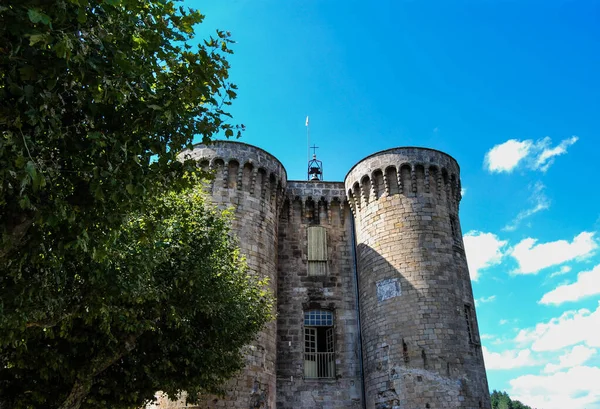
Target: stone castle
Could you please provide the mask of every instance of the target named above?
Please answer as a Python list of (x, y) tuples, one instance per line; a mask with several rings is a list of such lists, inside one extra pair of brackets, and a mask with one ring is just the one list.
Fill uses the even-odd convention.
[(221, 141), (208, 146), (199, 145), (181, 155), (196, 159), (201, 166), (214, 171), (215, 177), (207, 187), (214, 202), (235, 209), (233, 227), (251, 270), (270, 279), (271, 288), (277, 299), (277, 321), (270, 323), (248, 349), (246, 369), (226, 386), (228, 393), (226, 397), (207, 397), (201, 408), (285, 409), (324, 408), (406, 409), (427, 408), (491, 408), (472, 291), (458, 216), (461, 188), (458, 163), (447, 154), (427, 148), (401, 147), (375, 153), (356, 164), (348, 173), (344, 182), (321, 181), (317, 167), (314, 180), (290, 181), (282, 164), (266, 151), (244, 143)]

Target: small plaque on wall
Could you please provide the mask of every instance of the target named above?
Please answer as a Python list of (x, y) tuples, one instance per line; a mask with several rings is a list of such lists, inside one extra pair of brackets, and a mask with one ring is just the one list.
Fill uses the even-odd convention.
[(394, 278), (395, 279), (387, 279), (381, 280), (376, 283), (377, 289), (377, 297), (379, 302), (385, 301), (385, 300), (396, 297), (401, 295), (401, 289), (400, 284), (398, 279)]

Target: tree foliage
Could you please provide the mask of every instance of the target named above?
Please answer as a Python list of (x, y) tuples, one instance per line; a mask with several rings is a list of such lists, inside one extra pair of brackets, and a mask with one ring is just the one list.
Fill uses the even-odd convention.
[(271, 300), (266, 286), (248, 273), (229, 234), (227, 222), (218, 211), (205, 205), (199, 189), (178, 193), (170, 193), (156, 201), (152, 209), (145, 212), (132, 214), (119, 230), (106, 258), (99, 262), (90, 257), (83, 263), (63, 265), (74, 278), (73, 284), (79, 294), (86, 294), (85, 302), (56, 325), (30, 327), (22, 341), (3, 348), (0, 358), (0, 402), (11, 408), (50, 407), (73, 408), (138, 408), (159, 389), (173, 396), (185, 389), (192, 400), (201, 392), (218, 392), (218, 386), (244, 365), (240, 348), (249, 343), (270, 317)]
[[(231, 292), (208, 269), (222, 265), (244, 278), (235, 258), (222, 260), (230, 244), (177, 230), (191, 225), (182, 212), (192, 212), (167, 201), (165, 192), (188, 194), (199, 173), (195, 163), (177, 161), (177, 154), (198, 136), (208, 143), (215, 134), (239, 135), (240, 127), (228, 124), (229, 114), (224, 110), (235, 97), (235, 85), (228, 82), (230, 34), (221, 32), (193, 47), (194, 26), (202, 21), (202, 14), (179, 7), (173, 0), (3, 0), (0, 4), (0, 294), (0, 390), (5, 403), (23, 393), (12, 407), (55, 407), (64, 398), (63, 408), (75, 408), (88, 393), (87, 407), (102, 407), (103, 398), (117, 408), (139, 401), (160, 382), (160, 389), (173, 392), (177, 383), (193, 392), (199, 387), (210, 388), (238, 365), (235, 347), (262, 323), (249, 303), (236, 299), (246, 312), (227, 304), (235, 316), (218, 315), (218, 294), (242, 291), (240, 281), (230, 280)], [(175, 374), (175, 367), (193, 368), (201, 358), (174, 340), (195, 337), (224, 357), (217, 365), (215, 356), (202, 358), (215, 372), (185, 373), (185, 378), (198, 381), (196, 387)], [(226, 352), (210, 329), (225, 324), (233, 351)], [(215, 232), (222, 231), (220, 224), (207, 216), (201, 233), (210, 236), (209, 220), (216, 223)], [(260, 307), (255, 282), (248, 297)], [(191, 310), (178, 310), (178, 302), (189, 302)], [(243, 327), (239, 335), (224, 320)], [(193, 327), (189, 321), (198, 318), (204, 327)], [(159, 377), (157, 373), (171, 374), (173, 378)], [(200, 291), (192, 297), (186, 289)], [(192, 247), (197, 254), (184, 254)], [(208, 310), (198, 304), (208, 302)]]
[(52, 239), (54, 251), (75, 246), (86, 251), (102, 252), (96, 244), (107, 234), (106, 226), (118, 225), (125, 214), (140, 207), (148, 197), (169, 187), (178, 188), (186, 184), (183, 173), (193, 170), (192, 164), (178, 162), (175, 156), (199, 134), (205, 143), (219, 130), (232, 137), (235, 129), (222, 119), (230, 115), (221, 109), (235, 97), (235, 86), (228, 83), (228, 63), (225, 57), (230, 51), (228, 34), (223, 32), (192, 49), (193, 27), (204, 17), (197, 12), (176, 8), (172, 0), (5, 0), (0, 5), (0, 214), (2, 224), (1, 260), (11, 251), (10, 263), (27, 264), (30, 256), (20, 250)]
[(506, 392), (502, 392), (494, 390), (491, 395), (491, 403), (492, 409), (533, 409), (529, 406), (525, 405), (519, 401), (513, 401)]

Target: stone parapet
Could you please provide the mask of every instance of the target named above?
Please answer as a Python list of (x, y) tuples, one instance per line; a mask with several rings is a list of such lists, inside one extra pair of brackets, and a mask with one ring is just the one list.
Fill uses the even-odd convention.
[(333, 224), (337, 219), (342, 225), (346, 221), (345, 212), (348, 206), (347, 199), (344, 190), (344, 186), (342, 182), (289, 181), (287, 185), (284, 212), (287, 211), (286, 218), (289, 223), (302, 222), (312, 223), (316, 224), (325, 223)]
[(400, 194), (409, 197), (423, 196), (435, 198), (446, 203), (457, 215), (461, 194), (461, 187), (458, 164), (452, 157), (440, 151), (424, 148), (407, 147), (390, 149), (376, 153), (367, 157), (353, 167), (348, 173), (345, 179), (345, 187), (351, 207), (354, 213), (372, 202), (384, 197)]
[[(218, 202), (231, 203), (232, 195), (239, 199), (243, 197), (252, 197), (262, 200), (265, 205), (272, 206), (271, 211), (276, 212), (282, 202), (287, 182), (287, 174), (282, 164), (273, 156), (261, 149), (244, 143), (228, 141), (216, 141), (209, 145), (195, 145), (193, 150), (180, 153), (181, 159), (193, 159), (198, 161), (199, 166), (212, 172), (213, 178), (208, 189)], [(236, 195), (238, 191), (248, 193), (245, 195)]]

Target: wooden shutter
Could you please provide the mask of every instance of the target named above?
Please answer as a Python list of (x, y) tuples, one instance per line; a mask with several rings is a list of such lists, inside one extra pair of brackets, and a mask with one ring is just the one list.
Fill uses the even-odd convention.
[(327, 261), (327, 245), (326, 228), (318, 226), (308, 227), (308, 261)]
[(308, 227), (308, 276), (323, 276), (327, 275), (327, 241), (326, 228), (318, 226)]

